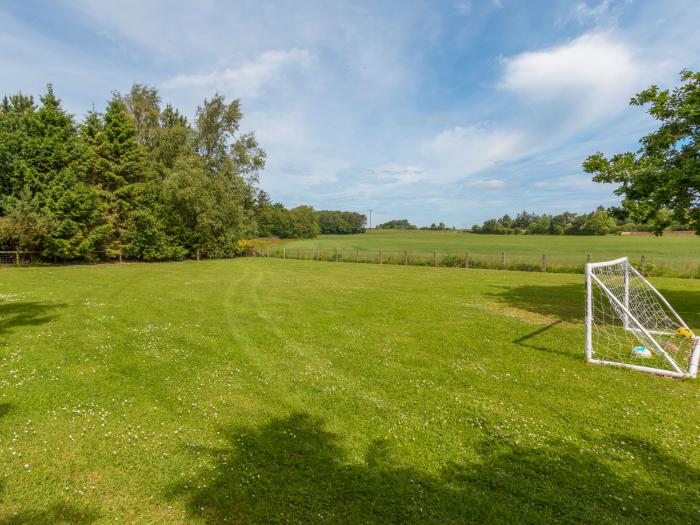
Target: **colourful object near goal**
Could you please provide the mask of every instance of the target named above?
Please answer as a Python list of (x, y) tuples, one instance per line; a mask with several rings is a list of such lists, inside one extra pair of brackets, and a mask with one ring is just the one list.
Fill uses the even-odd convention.
[(586, 300), (586, 345), (585, 350), (587, 361), (592, 363), (624, 367), (666, 376), (684, 378), (697, 376), (700, 357), (700, 337), (696, 337), (684, 321), (660, 292), (630, 264), (627, 257), (609, 261), (586, 264), (587, 295)]

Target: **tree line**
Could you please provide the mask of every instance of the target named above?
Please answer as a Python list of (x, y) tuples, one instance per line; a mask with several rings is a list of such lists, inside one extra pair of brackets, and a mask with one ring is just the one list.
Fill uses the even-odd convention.
[(433, 230), (438, 231), (451, 230), (455, 230), (455, 227), (447, 227), (444, 222), (433, 223), (429, 226), (424, 226), (418, 227), (410, 222), (406, 219), (394, 219), (378, 225), (376, 229), (390, 229), (413, 230), (419, 229), (422, 230)]
[(259, 236), (312, 237), (325, 230), (335, 233), (355, 232), (364, 229), (363, 216), (346, 212), (315, 212), (309, 205), (290, 209), (272, 201), (259, 186), (259, 174), (265, 165), (266, 153), (253, 134), (240, 131), (243, 115), (239, 99), (228, 102), (218, 93), (198, 106), (192, 122), (170, 104), (163, 105), (157, 89), (136, 83), (126, 95), (114, 92), (102, 113), (92, 108), (80, 122), (64, 110), (51, 85), (37, 103), (32, 96), (19, 94), (4, 97), (0, 106), (0, 248), (38, 252), (47, 259), (67, 260), (124, 257), (147, 260), (234, 256), (242, 250), (241, 240)]
[(310, 206), (301, 206), (288, 210), (280, 203), (271, 203), (265, 192), (260, 192), (258, 196), (258, 217), (259, 233), (260, 237), (297, 238), (310, 238), (320, 234), (352, 234), (365, 232), (366, 216), (357, 212), (321, 210), (316, 212)]
[(601, 206), (592, 212), (580, 214), (569, 212), (565, 212), (558, 214), (544, 214), (540, 215), (524, 211), (517, 214), (514, 218), (507, 214), (499, 218), (493, 218), (486, 221), (481, 225), (474, 225), (471, 230), (475, 233), (494, 234), (539, 234), (562, 235), (603, 235), (627, 231), (644, 231), (651, 232), (658, 236), (667, 230), (686, 230), (691, 229), (689, 225), (681, 223), (674, 219), (674, 215), (671, 210), (663, 208), (659, 210), (644, 223), (634, 222), (631, 217), (623, 208), (605, 208)]

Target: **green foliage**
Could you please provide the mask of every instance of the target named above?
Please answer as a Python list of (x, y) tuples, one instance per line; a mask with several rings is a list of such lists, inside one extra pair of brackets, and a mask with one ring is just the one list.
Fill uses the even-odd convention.
[[(629, 103), (635, 106), (649, 106), (648, 113), (661, 124), (659, 128), (641, 139), (641, 147), (636, 153), (628, 152), (614, 155), (609, 159), (601, 152), (589, 156), (583, 164), (584, 171), (594, 174), (593, 181), (620, 184), (615, 193), (623, 197), (623, 208), (638, 222), (654, 222), (660, 209), (671, 209), (676, 220), (682, 223), (689, 223), (700, 234), (700, 144), (700, 72), (684, 71), (680, 74), (681, 85), (671, 91), (661, 89), (655, 85), (637, 94)], [(666, 216), (658, 225), (669, 222)]]
[[(280, 204), (273, 206), (264, 192), (257, 187), (257, 174), (264, 167), (266, 155), (252, 133), (241, 133), (242, 112), (238, 99), (228, 104), (219, 93), (198, 108), (193, 128), (179, 111), (168, 103), (163, 109), (157, 89), (136, 83), (125, 97), (115, 92), (102, 113), (92, 109), (78, 126), (63, 110), (50, 85), (37, 106), (33, 98), (20, 94), (4, 98), (0, 106), (0, 247), (41, 252), (48, 259), (132, 258), (146, 260), (178, 259), (187, 256), (228, 257), (237, 254), (238, 241), (261, 233), (286, 238), (318, 235), (318, 221), (312, 209), (304, 206), (290, 211)], [(343, 218), (357, 228), (357, 216), (344, 214)]]
[(365, 232), (366, 216), (362, 214), (355, 212), (335, 211), (324, 210), (317, 212), (319, 221), (320, 233), (325, 234), (356, 234)]
[(538, 234), (561, 235), (602, 235), (614, 233), (621, 231), (653, 231), (658, 236), (668, 229), (681, 230), (687, 230), (690, 226), (678, 222), (673, 219), (673, 215), (666, 210), (661, 210), (659, 215), (654, 215), (649, 222), (641, 224), (634, 223), (626, 210), (622, 209), (598, 207), (595, 211), (587, 214), (578, 214), (570, 212), (564, 212), (556, 215), (521, 212), (513, 219), (507, 214), (498, 219), (489, 219), (481, 225), (474, 225), (471, 229), (471, 233), (494, 234)]
[(424, 230), (430, 230), (443, 231), (449, 228), (442, 222), (438, 224), (433, 223), (428, 227), (422, 227), (419, 229)]
[(317, 215), (311, 206), (299, 206), (298, 207), (291, 209), (289, 213), (293, 233), (293, 237), (302, 238), (312, 238), (317, 236), (320, 230)]
[(262, 237), (278, 237), (284, 239), (295, 237), (289, 210), (280, 203), (267, 205), (258, 211), (258, 234)]
[(52, 219), (46, 210), (40, 206), (36, 196), (32, 196), (28, 190), (24, 190), (9, 208), (7, 216), (0, 218), (0, 243), (5, 244), (15, 250), (30, 251), (34, 252), (41, 251), (46, 239), (54, 226)]
[(97, 188), (88, 183), (88, 170), (90, 163), (90, 149), (81, 141), (71, 116), (63, 110), (50, 85), (46, 94), (41, 97), (41, 107), (36, 107), (31, 99), (20, 95), (5, 99), (0, 109), (0, 151), (4, 159), (0, 165), (0, 180), (3, 180), (0, 213), (2, 217), (5, 242), (16, 247), (27, 246), (42, 252), (45, 257), (68, 259), (85, 258), (101, 242), (111, 229), (105, 222)]
[(583, 231), (591, 233), (595, 235), (604, 235), (613, 231), (615, 227), (615, 223), (606, 210), (598, 210), (590, 215), (584, 224)]
[(238, 192), (236, 186), (219, 174), (209, 174), (205, 159), (193, 155), (186, 158), (181, 158), (170, 172), (163, 183), (163, 202), (166, 209), (170, 229), (191, 256), (223, 257), (236, 255), (236, 241), (250, 236), (253, 232), (242, 195)]
[(378, 229), (403, 229), (410, 230), (417, 229), (417, 227), (409, 222), (407, 219), (395, 219), (384, 223), (377, 226)]

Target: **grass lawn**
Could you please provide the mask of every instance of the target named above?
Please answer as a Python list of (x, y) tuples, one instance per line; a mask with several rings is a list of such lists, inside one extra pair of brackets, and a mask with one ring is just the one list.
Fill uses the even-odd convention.
[(628, 255), (636, 264), (644, 254), (647, 264), (661, 266), (667, 274), (700, 277), (698, 263), (700, 259), (700, 237), (626, 237), (613, 235), (599, 237), (593, 236), (505, 235), (483, 235), (458, 232), (370, 230), (367, 234), (351, 235), (322, 235), (314, 239), (297, 240), (283, 243), (293, 254), (296, 249), (314, 250), (318, 248), (324, 250), (340, 249), (347, 253), (357, 249), (378, 252), (381, 248), (386, 254), (397, 253), (407, 250), (411, 253), (427, 255), (433, 252), (462, 255), (467, 249), (473, 258), (486, 257), (498, 259), (504, 250), (509, 260), (539, 264), (542, 255), (546, 254), (551, 264), (585, 263), (589, 252), (595, 261), (608, 260)]
[[(0, 524), (71, 522), (194, 523), (697, 523), (700, 519), (700, 382), (671, 380), (621, 369), (588, 366), (582, 361), (584, 284), (580, 275), (370, 265), (251, 258), (221, 261), (2, 269), (0, 273)], [(657, 278), (655, 282), (692, 326), (699, 327), (700, 282)]]

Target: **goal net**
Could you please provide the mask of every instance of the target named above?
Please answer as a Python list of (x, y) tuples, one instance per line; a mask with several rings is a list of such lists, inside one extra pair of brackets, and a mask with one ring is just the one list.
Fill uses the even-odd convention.
[(586, 268), (587, 297), (586, 310), (586, 357), (588, 362), (627, 367), (657, 374), (678, 377), (696, 377), (700, 352), (700, 338), (696, 337), (668, 302), (629, 262), (627, 257), (615, 260), (588, 264)]

